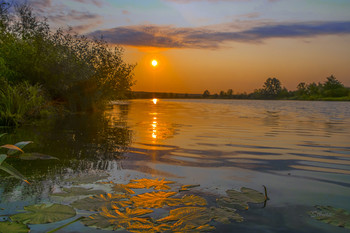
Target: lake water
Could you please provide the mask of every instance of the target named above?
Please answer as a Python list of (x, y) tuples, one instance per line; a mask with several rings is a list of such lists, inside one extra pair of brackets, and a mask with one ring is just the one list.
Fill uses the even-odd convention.
[[(99, 184), (78, 183), (70, 182), (73, 178), (106, 175), (104, 181), (127, 184), (130, 180), (145, 178), (170, 180), (176, 182), (171, 189), (178, 189), (183, 185), (201, 185), (191, 189), (189, 193), (204, 197), (210, 205), (215, 205), (215, 199), (225, 195), (226, 190), (247, 187), (263, 193), (266, 185), (269, 198), (265, 206), (254, 204), (247, 210), (239, 213), (246, 219), (241, 223), (215, 224), (216, 232), (347, 232), (348, 230), (319, 222), (309, 217), (307, 212), (313, 209), (315, 205), (329, 205), (350, 211), (350, 103), (344, 102), (225, 100), (161, 100), (156, 105), (150, 100), (134, 100), (126, 102), (115, 102), (101, 115), (74, 115), (40, 122), (35, 125), (22, 127), (14, 130), (0, 129), (0, 133), (7, 131), (8, 135), (1, 139), (0, 144), (30, 140), (34, 142), (26, 147), (24, 151), (33, 151), (57, 157), (60, 160), (41, 160), (25, 161), (13, 159), (7, 161), (24, 174), (32, 184), (28, 185), (7, 175), (2, 173), (0, 186), (1, 204), (0, 216), (16, 213), (25, 205), (54, 202), (67, 204), (71, 200), (54, 198), (51, 194), (61, 191), (63, 187), (78, 186), (99, 189)], [(83, 226), (79, 221), (56, 232), (107, 232)], [(57, 223), (31, 226), (31, 232), (45, 232), (61, 225)]]

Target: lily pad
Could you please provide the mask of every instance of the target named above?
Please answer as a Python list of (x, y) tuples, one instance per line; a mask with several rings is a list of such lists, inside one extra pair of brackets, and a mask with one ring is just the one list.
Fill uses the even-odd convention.
[(180, 188), (179, 192), (186, 191), (187, 191), (191, 188), (199, 187), (201, 185), (198, 184), (196, 185), (185, 185), (181, 186), (181, 190)]
[(209, 225), (210, 217), (207, 212), (207, 207), (182, 207), (170, 211), (170, 215), (164, 218), (158, 220), (158, 222), (166, 222), (164, 223), (171, 222), (171, 232), (192, 232), (209, 231), (215, 229), (215, 228)]
[(76, 214), (75, 210), (72, 207), (64, 205), (58, 204), (39, 204), (41, 205), (36, 205), (28, 206), (24, 207), (24, 209), (29, 212), (24, 213), (16, 214), (10, 217), (13, 221), (21, 222), (25, 224), (39, 224), (50, 223), (59, 221), (67, 219), (75, 216)]
[(107, 207), (102, 207), (102, 212), (93, 215), (88, 218), (83, 219), (82, 222), (83, 224), (91, 227), (95, 227), (104, 229), (108, 229), (112, 228), (114, 230), (122, 228), (127, 228), (135, 223), (138, 223), (147, 225), (151, 225), (152, 223), (148, 218), (140, 217), (153, 212), (153, 210), (136, 208), (132, 209), (127, 207), (124, 211), (119, 210), (118, 206), (112, 206), (112, 210), (105, 208)]
[(105, 192), (102, 190), (93, 190), (80, 187), (73, 187), (71, 188), (65, 188), (61, 189), (65, 192), (59, 193), (54, 193), (50, 195), (55, 196), (68, 197), (75, 196), (92, 195), (100, 194), (104, 194)]
[(181, 198), (181, 204), (183, 204), (189, 206), (194, 206), (196, 205), (203, 206), (207, 205), (207, 201), (203, 198), (199, 196), (191, 195), (186, 195)]
[(138, 233), (152, 233), (165, 232), (170, 230), (171, 229), (171, 225), (169, 224), (156, 224), (152, 222), (147, 223), (133, 222), (127, 228), (128, 231)]
[(0, 227), (1, 231), (0, 232), (7, 232), (9, 233), (13, 232), (20, 233), (27, 233), (29, 232), (29, 228), (25, 224), (13, 222), (0, 222)]
[(156, 179), (148, 179), (144, 178), (144, 179), (135, 180), (131, 180), (129, 184), (127, 185), (129, 189), (130, 188), (144, 188), (148, 189), (153, 188), (156, 190), (168, 190), (171, 188), (166, 184), (171, 184), (176, 182), (170, 181), (165, 181), (164, 179), (160, 180)]
[(71, 206), (81, 210), (96, 211), (100, 210), (103, 208), (101, 207), (106, 207), (110, 208), (111, 204), (114, 204), (118, 206), (123, 207), (127, 206), (131, 204), (132, 203), (126, 199), (130, 196), (128, 196), (124, 194), (109, 194), (109, 193), (104, 195), (102, 194), (93, 196), (78, 200), (72, 203)]
[(178, 193), (176, 192), (168, 192), (161, 191), (157, 192), (154, 192), (146, 193), (135, 196), (129, 199), (131, 200), (136, 207), (155, 208), (160, 208), (164, 206), (175, 206), (179, 204), (180, 203), (180, 199), (170, 198), (169, 197), (173, 196)]
[(81, 220), (81, 223), (87, 226), (100, 229), (109, 230), (113, 230), (114, 227), (111, 224), (106, 217), (102, 216), (98, 213), (90, 216)]
[(120, 184), (115, 184), (113, 187), (113, 189), (115, 192), (129, 194), (134, 194), (136, 193), (132, 190), (130, 188), (128, 185)]
[(242, 186), (241, 191), (241, 192), (234, 190), (227, 190), (226, 192), (228, 196), (228, 197), (219, 198), (217, 201), (218, 205), (224, 207), (234, 208), (243, 209), (247, 209), (249, 208), (248, 203), (261, 203), (265, 202), (265, 195), (255, 190), (243, 187)]
[(343, 209), (337, 208), (335, 208), (331, 206), (315, 206), (317, 210), (308, 212), (308, 213), (311, 217), (315, 219), (335, 226), (342, 227), (350, 229), (350, 213)]
[(230, 223), (230, 219), (231, 220), (238, 222), (242, 222), (243, 221), (243, 217), (238, 214), (235, 209), (227, 208), (217, 208), (213, 207), (209, 209), (208, 209), (207, 213), (208, 213), (210, 219), (212, 219), (218, 222), (226, 224)]
[(59, 160), (59, 159), (53, 156), (43, 154), (39, 153), (24, 153), (20, 155), (19, 158), (23, 160), (35, 160), (39, 159), (44, 160), (49, 160), (54, 159)]

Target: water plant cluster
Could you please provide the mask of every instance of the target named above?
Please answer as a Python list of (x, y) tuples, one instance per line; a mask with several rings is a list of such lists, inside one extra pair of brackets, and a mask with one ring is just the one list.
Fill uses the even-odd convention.
[[(66, 180), (67, 187), (63, 187), (59, 192), (51, 193), (51, 202), (40, 203), (24, 207), (24, 210), (16, 210), (20, 213), (8, 215), (8, 221), (0, 222), (0, 229), (10, 232), (29, 232), (32, 226), (63, 221), (60, 227), (55, 224), (50, 231), (50, 224), (44, 228), (51, 232), (55, 232), (72, 224), (78, 222), (88, 227), (111, 231), (124, 230), (137, 233), (168, 232), (207, 232), (214, 231), (217, 224), (239, 224), (244, 221), (243, 215), (248, 216), (250, 207), (257, 208), (265, 207), (268, 199), (266, 187), (264, 193), (243, 186), (240, 190), (231, 189), (226, 191), (226, 195), (218, 196), (215, 202), (210, 202), (195, 190), (201, 185), (184, 185), (180, 186), (174, 182), (161, 179), (135, 179), (126, 184), (99, 181), (107, 178), (103, 176), (87, 177), (79, 177)], [(307, 212), (312, 218), (335, 226), (349, 228), (350, 215), (347, 211), (328, 206), (315, 206), (316, 210)], [(81, 185), (86, 182), (93, 183), (93, 187), (86, 188)], [(80, 184), (75, 186), (72, 184)]]
[(12, 5), (10, 1), (0, 0), (0, 80), (1, 84), (0, 89), (0, 125), (11, 125), (20, 123), (30, 116), (40, 116), (44, 109), (48, 110), (50, 106), (62, 105), (70, 111), (93, 111), (102, 107), (110, 100), (125, 98), (128, 94), (133, 83), (133, 65), (126, 64), (122, 59), (123, 51), (120, 47), (111, 47), (104, 41), (100, 39), (91, 39), (77, 34), (69, 29), (65, 30), (61, 29), (52, 30), (46, 20), (36, 16), (29, 5), (25, 4), (19, 5)]
[[(79, 187), (62, 188), (62, 192), (52, 194), (52, 198), (61, 198), (58, 200), (76, 200), (67, 205), (52, 203), (39, 204), (24, 207), (24, 213), (20, 213), (9, 216), (11, 221), (0, 222), (1, 229), (5, 229), (9, 232), (29, 232), (30, 225), (51, 223), (75, 217), (71, 222), (51, 231), (53, 232), (79, 220), (85, 226), (108, 230), (116, 230), (125, 229), (131, 232), (199, 232), (215, 230), (215, 223), (241, 222), (245, 221), (238, 211), (247, 211), (249, 203), (265, 203), (266, 195), (255, 190), (243, 187), (241, 191), (227, 190), (227, 196), (220, 197), (215, 205), (209, 206), (207, 200), (200, 195), (188, 194), (188, 190), (194, 189), (200, 185), (189, 185), (183, 186), (179, 189), (175, 182), (156, 179), (145, 179), (132, 180), (127, 184), (119, 184), (112, 182), (95, 182), (109, 187), (114, 191), (107, 193), (102, 190), (90, 189)], [(82, 215), (78, 212), (90, 213)]]

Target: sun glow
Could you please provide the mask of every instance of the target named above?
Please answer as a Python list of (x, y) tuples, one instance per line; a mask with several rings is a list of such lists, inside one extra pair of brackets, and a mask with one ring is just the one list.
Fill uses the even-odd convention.
[(155, 98), (151, 100), (154, 102), (152, 103), (157, 104), (158, 100), (158, 99)]
[(156, 67), (158, 64), (157, 60), (152, 60), (151, 64), (152, 64), (153, 67)]

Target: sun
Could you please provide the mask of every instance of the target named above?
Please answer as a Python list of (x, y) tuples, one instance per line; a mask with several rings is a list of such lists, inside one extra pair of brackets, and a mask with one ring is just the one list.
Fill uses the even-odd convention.
[(153, 67), (156, 67), (158, 64), (157, 60), (152, 60), (151, 64), (152, 64)]

